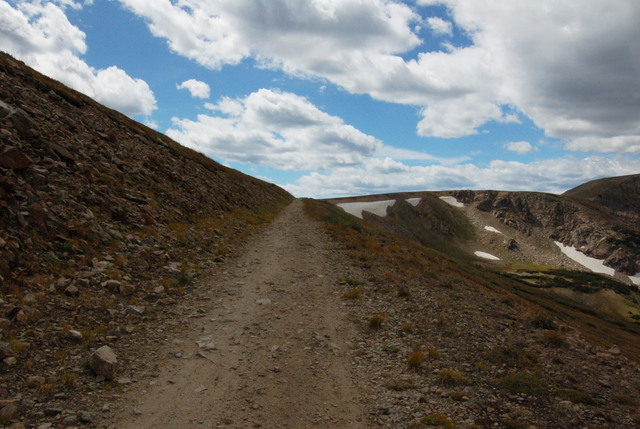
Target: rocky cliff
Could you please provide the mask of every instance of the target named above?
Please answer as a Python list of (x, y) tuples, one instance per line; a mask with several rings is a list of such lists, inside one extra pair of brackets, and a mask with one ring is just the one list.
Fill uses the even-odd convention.
[[(539, 234), (580, 250), (588, 256), (605, 260), (605, 265), (630, 275), (640, 272), (640, 224), (632, 219), (638, 215), (628, 208), (632, 206), (622, 204), (625, 200), (619, 197), (620, 205), (614, 204), (615, 198), (606, 196), (611, 194), (602, 187), (600, 200), (610, 201), (608, 205), (599, 204), (598, 201), (586, 201), (576, 196), (560, 196), (549, 194), (529, 192), (468, 191), (457, 191), (450, 193), (464, 203), (473, 205), (479, 210), (490, 213), (503, 223), (525, 234)], [(635, 185), (640, 183), (635, 179)]]

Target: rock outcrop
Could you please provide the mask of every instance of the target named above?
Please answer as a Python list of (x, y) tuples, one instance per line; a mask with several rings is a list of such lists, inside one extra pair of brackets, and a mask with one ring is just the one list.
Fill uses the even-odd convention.
[[(594, 201), (586, 202), (580, 198), (540, 193), (528, 192), (472, 191), (452, 191), (455, 197), (466, 204), (472, 204), (479, 210), (490, 213), (503, 223), (525, 234), (537, 233), (569, 246), (576, 247), (588, 256), (605, 260), (605, 265), (630, 275), (640, 272), (640, 223), (631, 220), (632, 212), (628, 213), (624, 208), (616, 209), (614, 204), (603, 206)], [(636, 179), (636, 185), (640, 184)], [(640, 192), (640, 188), (635, 191)]]

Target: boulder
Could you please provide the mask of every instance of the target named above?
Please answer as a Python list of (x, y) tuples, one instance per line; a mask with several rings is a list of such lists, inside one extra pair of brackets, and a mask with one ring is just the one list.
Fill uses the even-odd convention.
[(97, 376), (101, 376), (108, 380), (112, 380), (116, 377), (117, 363), (117, 357), (111, 347), (104, 345), (91, 354), (89, 358), (89, 366)]
[(31, 158), (15, 147), (11, 146), (7, 146), (0, 154), (0, 165), (6, 168), (17, 170), (26, 169), (34, 163)]

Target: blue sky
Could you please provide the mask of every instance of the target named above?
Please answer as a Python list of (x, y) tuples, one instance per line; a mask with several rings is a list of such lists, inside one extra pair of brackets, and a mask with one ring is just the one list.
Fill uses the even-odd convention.
[(494, 189), (559, 192), (598, 177), (640, 173), (640, 3), (633, 0), (528, 1), (436, 0), (395, 1), (391, 0), (55, 0), (0, 0), (0, 48), (35, 68), (227, 165), (284, 187), (297, 196), (326, 197), (411, 190)]

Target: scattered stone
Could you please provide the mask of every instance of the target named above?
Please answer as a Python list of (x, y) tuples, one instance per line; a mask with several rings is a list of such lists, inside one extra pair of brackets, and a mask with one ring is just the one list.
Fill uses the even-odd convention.
[(101, 284), (102, 286), (103, 287), (108, 289), (112, 291), (113, 292), (119, 292), (122, 285), (123, 284), (119, 281), (115, 280), (107, 280)]
[(12, 357), (14, 354), (13, 350), (9, 344), (5, 342), (0, 342), (0, 359), (4, 360), (5, 358)]
[(126, 308), (126, 313), (128, 314), (139, 315), (143, 315), (145, 312), (145, 307), (141, 306), (131, 305)]
[(21, 170), (27, 168), (33, 164), (33, 160), (28, 156), (18, 149), (11, 146), (7, 146), (0, 154), (0, 165), (6, 168), (17, 170)]
[(35, 388), (40, 387), (44, 385), (46, 381), (45, 377), (39, 376), (31, 376), (27, 378), (27, 386), (31, 388)]
[(65, 295), (72, 297), (79, 296), (80, 292), (78, 288), (78, 287), (73, 284), (71, 284), (64, 290)]
[(122, 283), (119, 287), (119, 293), (124, 296), (128, 296), (132, 295), (135, 291), (135, 287), (133, 285), (126, 283)]
[(17, 362), (17, 361), (16, 357), (11, 356), (13, 357), (8, 357), (4, 359), (3, 358), (3, 363), (7, 366), (14, 366)]
[(75, 426), (79, 423), (79, 419), (77, 415), (71, 415), (66, 417), (62, 420), (62, 424), (64, 427)]
[(82, 333), (76, 330), (70, 330), (68, 333), (68, 337), (73, 341), (79, 343), (81, 343), (84, 339), (84, 337)]
[(272, 303), (271, 299), (265, 298), (267, 299), (258, 299), (254, 302), (259, 305), (268, 305)]
[(112, 380), (115, 378), (117, 367), (117, 359), (113, 350), (108, 346), (103, 346), (98, 349), (90, 356), (89, 361), (90, 368), (92, 369), (97, 376), (102, 376), (108, 380)]
[(22, 298), (23, 303), (30, 305), (35, 304), (37, 301), (37, 299), (35, 295), (31, 293), (28, 293), (30, 294), (25, 295), (23, 299)]
[(512, 251), (514, 251), (518, 249), (519, 247), (517, 241), (514, 239), (511, 239), (507, 240), (505, 245), (507, 250)]
[(49, 417), (53, 417), (58, 415), (64, 411), (60, 408), (55, 408), (49, 407), (51, 408), (46, 408), (44, 411), (44, 415)]
[(11, 402), (3, 407), (0, 411), (0, 421), (7, 422), (17, 417), (19, 410), (17, 402)]
[(81, 411), (78, 416), (80, 422), (85, 423), (93, 423), (96, 419), (97, 417), (95, 413), (93, 413), (86, 411)]
[(201, 386), (197, 387), (194, 391), (196, 393), (200, 393), (208, 389), (206, 386)]

